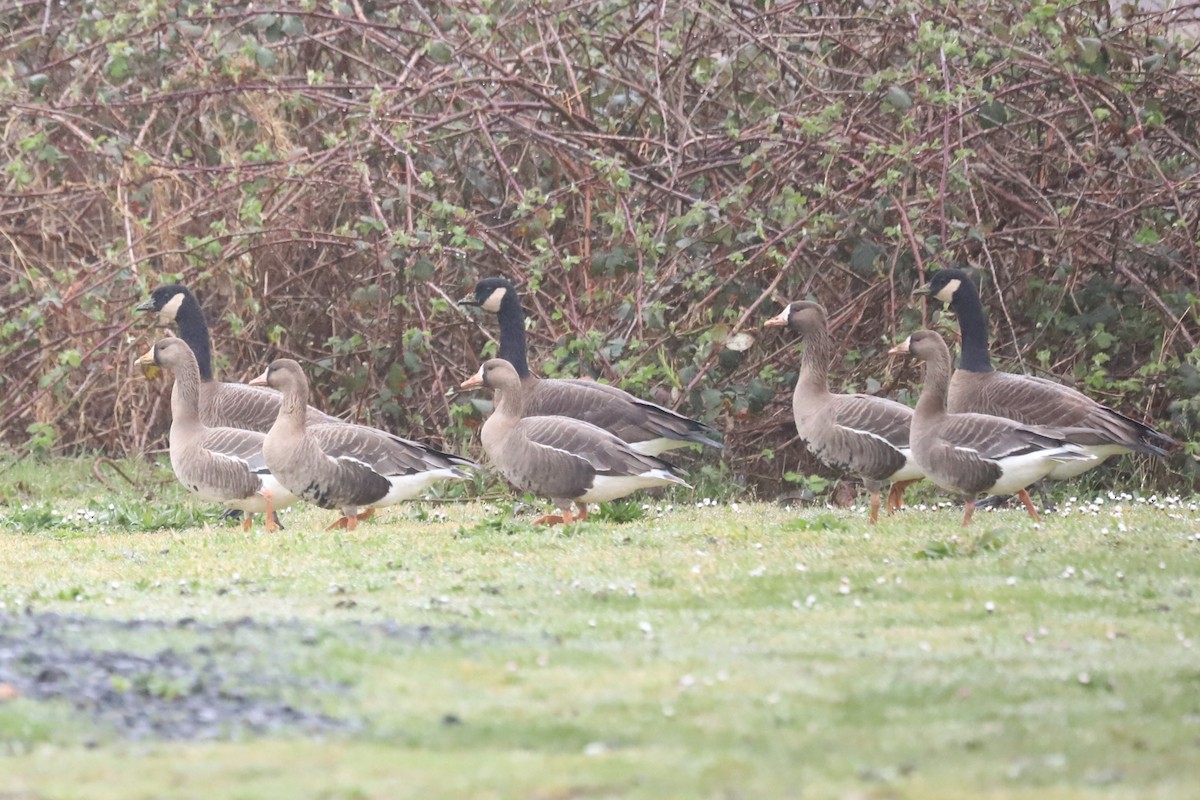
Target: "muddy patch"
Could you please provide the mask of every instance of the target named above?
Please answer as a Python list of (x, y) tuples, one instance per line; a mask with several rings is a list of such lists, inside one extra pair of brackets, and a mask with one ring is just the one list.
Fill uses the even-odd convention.
[(295, 622), (266, 623), (247, 618), (213, 625), (188, 619), (173, 621), (114, 620), (48, 613), (29, 613), (22, 615), (0, 615), (0, 690), (10, 696), (69, 703), (76, 711), (132, 740), (215, 740), (274, 734), (310, 736), (351, 732), (364, 727), (360, 718), (331, 716), (322, 710), (349, 694), (349, 684), (320, 678), (321, 650), (331, 642), (364, 641), (364, 637), (415, 644), (458, 638), (462, 632), (438, 631), (428, 627), (352, 624), (327, 628)]

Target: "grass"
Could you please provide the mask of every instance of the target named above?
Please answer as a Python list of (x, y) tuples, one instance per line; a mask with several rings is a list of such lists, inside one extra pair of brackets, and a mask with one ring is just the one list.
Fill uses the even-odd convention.
[[(517, 797), (1200, 798), (1200, 561), (1196, 504), (1106, 498), (1069, 504), (1037, 529), (1016, 509), (981, 514), (964, 534), (957, 509), (909, 510), (871, 529), (863, 511), (681, 502), (623, 523), (595, 519), (564, 530), (534, 528), (501, 507), (481, 503), (393, 508), (352, 533), (324, 532), (331, 512), (289, 509), (278, 535), (212, 523), (178, 530), (138, 531), (133, 512), (103, 520), (0, 531), (4, 570), (0, 601), (9, 613), (26, 609), (118, 618), (297, 621), (314, 630), (317, 644), (302, 649), (247, 637), (237, 646), (340, 689), (326, 693), (297, 690), (296, 701), (359, 723), (353, 732), (315, 739), (281, 736), (214, 743), (129, 742), (61, 704), (0, 700), (0, 796), (7, 798), (279, 798)], [(41, 485), (53, 484), (55, 520), (90, 504), (138, 505), (133, 492), (105, 492), (76, 462), (57, 464), (45, 477), (22, 472), (23, 495), (0, 510), (9, 520)], [(114, 642), (127, 649), (179, 646), (189, 633), (165, 631)], [(428, 639), (384, 636), (371, 624), (429, 626)]]

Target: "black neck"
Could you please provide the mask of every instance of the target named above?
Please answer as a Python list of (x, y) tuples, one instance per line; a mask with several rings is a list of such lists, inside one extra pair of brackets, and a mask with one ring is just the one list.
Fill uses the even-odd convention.
[(962, 340), (962, 351), (958, 368), (973, 372), (980, 372), (984, 373), (993, 371), (988, 348), (988, 330), (979, 296), (974, 284), (970, 279), (963, 281), (953, 295), (952, 307), (958, 318)]
[(201, 380), (206, 382), (213, 380), (211, 360), (211, 346), (209, 330), (202, 311), (194, 298), (188, 298), (180, 307), (175, 319), (179, 329), (179, 337), (185, 341), (194, 353), (197, 361)]
[(525, 378), (530, 374), (527, 362), (524, 321), (525, 313), (514, 290), (505, 293), (497, 315), (500, 329), (500, 340), (499, 357), (511, 363), (521, 378)]

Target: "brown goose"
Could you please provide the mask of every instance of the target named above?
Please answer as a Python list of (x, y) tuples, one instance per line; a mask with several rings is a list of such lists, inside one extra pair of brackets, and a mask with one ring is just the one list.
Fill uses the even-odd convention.
[(1092, 461), (1096, 457), (1063, 438), (1080, 432), (1076, 429), (1062, 430), (1024, 425), (1002, 417), (972, 413), (949, 413), (946, 408), (948, 387), (951, 379), (951, 357), (945, 341), (935, 332), (923, 330), (914, 333), (906, 341), (890, 350), (892, 354), (910, 354), (925, 362), (925, 381), (912, 421), (911, 435), (912, 455), (927, 477), (940, 487), (963, 494), (967, 501), (962, 525), (970, 523), (977, 495), (984, 492), (1003, 495), (1018, 494), (1034, 521), (1040, 520), (1025, 487), (1044, 477), (1059, 464), (1077, 460)]
[(515, 287), (504, 278), (487, 278), (478, 282), (473, 293), (458, 302), (463, 305), (477, 306), (486, 311), (497, 314), (500, 327), (500, 356), (514, 366), (525, 387), (525, 413), (530, 416), (548, 415), (569, 417), (586, 421), (611, 432), (629, 444), (638, 452), (657, 456), (666, 451), (691, 445), (699, 445), (720, 448), (722, 443), (712, 438), (718, 434), (710, 425), (683, 416), (656, 404), (639, 399), (616, 387), (592, 381), (572, 379), (543, 379), (531, 373), (527, 363), (524, 322), (525, 314)]
[(308, 424), (305, 411), (309, 389), (307, 378), (297, 361), (277, 358), (251, 385), (267, 385), (283, 393), (277, 418), (266, 435), (263, 450), (266, 462), (277, 479), (296, 495), (325, 509), (340, 509), (343, 516), (331, 526), (354, 530), (358, 520), (371, 516), (373, 510), (416, 497), (435, 482), (471, 477), (462, 467), (478, 468), (473, 462), (376, 429), (350, 424)]
[[(550, 498), (562, 514), (541, 517), (536, 524), (568, 523), (587, 517), (586, 503), (604, 502), (625, 496), (639, 489), (671, 484), (691, 487), (674, 472), (672, 465), (653, 456), (640, 453), (610, 432), (586, 422), (562, 416), (525, 416), (527, 387), (508, 360), (497, 358), (485, 362), (476, 374), (461, 384), (464, 389), (487, 387), (495, 392), (495, 409), (483, 425), (481, 435), (484, 450), (500, 472), (519, 489)], [(572, 502), (579, 506), (579, 514), (572, 514)]]
[(933, 272), (927, 285), (916, 289), (915, 294), (929, 295), (950, 306), (958, 317), (962, 338), (962, 352), (958, 368), (950, 380), (948, 407), (950, 413), (974, 412), (1006, 417), (1025, 424), (1088, 429), (1072, 437), (1072, 441), (1083, 445), (1095, 458), (1087, 461), (1073, 460), (1058, 464), (1046, 477), (1056, 480), (1070, 478), (1098, 465), (1111, 456), (1131, 452), (1164, 456), (1178, 444), (1171, 437), (1099, 403), (1074, 389), (1045, 379), (996, 371), (991, 365), (987, 328), (977, 288), (966, 272), (956, 269), (944, 269)]
[[(266, 432), (276, 420), (280, 404), (280, 393), (239, 383), (213, 381), (210, 334), (202, 309), (193, 294), (184, 286), (172, 283), (152, 290), (149, 300), (137, 306), (134, 310), (157, 313), (157, 324), (164, 327), (177, 323), (180, 338), (191, 348), (199, 365), (200, 379), (200, 418), (203, 423), (211, 427), (229, 427)], [(342, 421), (309, 406), (307, 412), (309, 424), (336, 424)]]
[(793, 411), (797, 430), (811, 452), (826, 465), (861, 476), (870, 493), (870, 522), (877, 522), (882, 483), (891, 482), (887, 505), (887, 512), (901, 508), (904, 489), (924, 476), (912, 458), (909, 443), (909, 430), (913, 412), (906, 406), (884, 398), (861, 394), (846, 395), (830, 393), (827, 378), (827, 365), (833, 354), (833, 344), (828, 332), (827, 313), (821, 305), (806, 300), (786, 304), (780, 314), (764, 323), (765, 327), (787, 326), (798, 332), (805, 344), (799, 377), (793, 395)]
[(294, 502), (297, 498), (276, 480), (266, 465), (263, 456), (264, 434), (235, 428), (205, 426), (199, 415), (200, 373), (194, 353), (185, 342), (169, 336), (159, 341), (134, 363), (144, 366), (152, 364), (171, 371), (176, 376), (172, 392), (172, 421), (169, 437), (170, 459), (175, 476), (191, 493), (202, 499), (245, 512), (243, 530), (249, 531), (253, 513), (264, 513), (266, 529), (271, 532), (277, 528), (273, 512)]

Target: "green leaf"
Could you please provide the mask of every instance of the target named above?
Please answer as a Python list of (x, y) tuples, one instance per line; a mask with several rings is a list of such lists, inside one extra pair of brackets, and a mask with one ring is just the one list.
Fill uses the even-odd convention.
[(426, 53), (430, 59), (436, 63), (442, 64), (449, 63), (453, 58), (453, 50), (445, 41), (434, 41), (429, 43), (426, 49)]
[(1158, 232), (1152, 226), (1144, 226), (1135, 234), (1134, 239), (1135, 243), (1145, 246), (1150, 246), (1158, 244), (1160, 240)]
[(299, 36), (305, 33), (305, 24), (302, 17), (295, 14), (288, 14), (283, 16), (279, 26), (281, 31), (288, 36)]
[(106, 71), (111, 78), (117, 81), (123, 81), (127, 76), (129, 72), (129, 67), (127, 59), (122, 55), (117, 55), (112, 58), (109, 63)]
[(1091, 65), (1095, 63), (1100, 57), (1101, 53), (1102, 43), (1100, 39), (1093, 37), (1082, 37), (1077, 40), (1080, 53), (1080, 59), (1084, 64)]
[(899, 110), (906, 110), (912, 107), (913, 101), (909, 92), (899, 85), (893, 85), (888, 88), (885, 97), (886, 101), (895, 108)]

